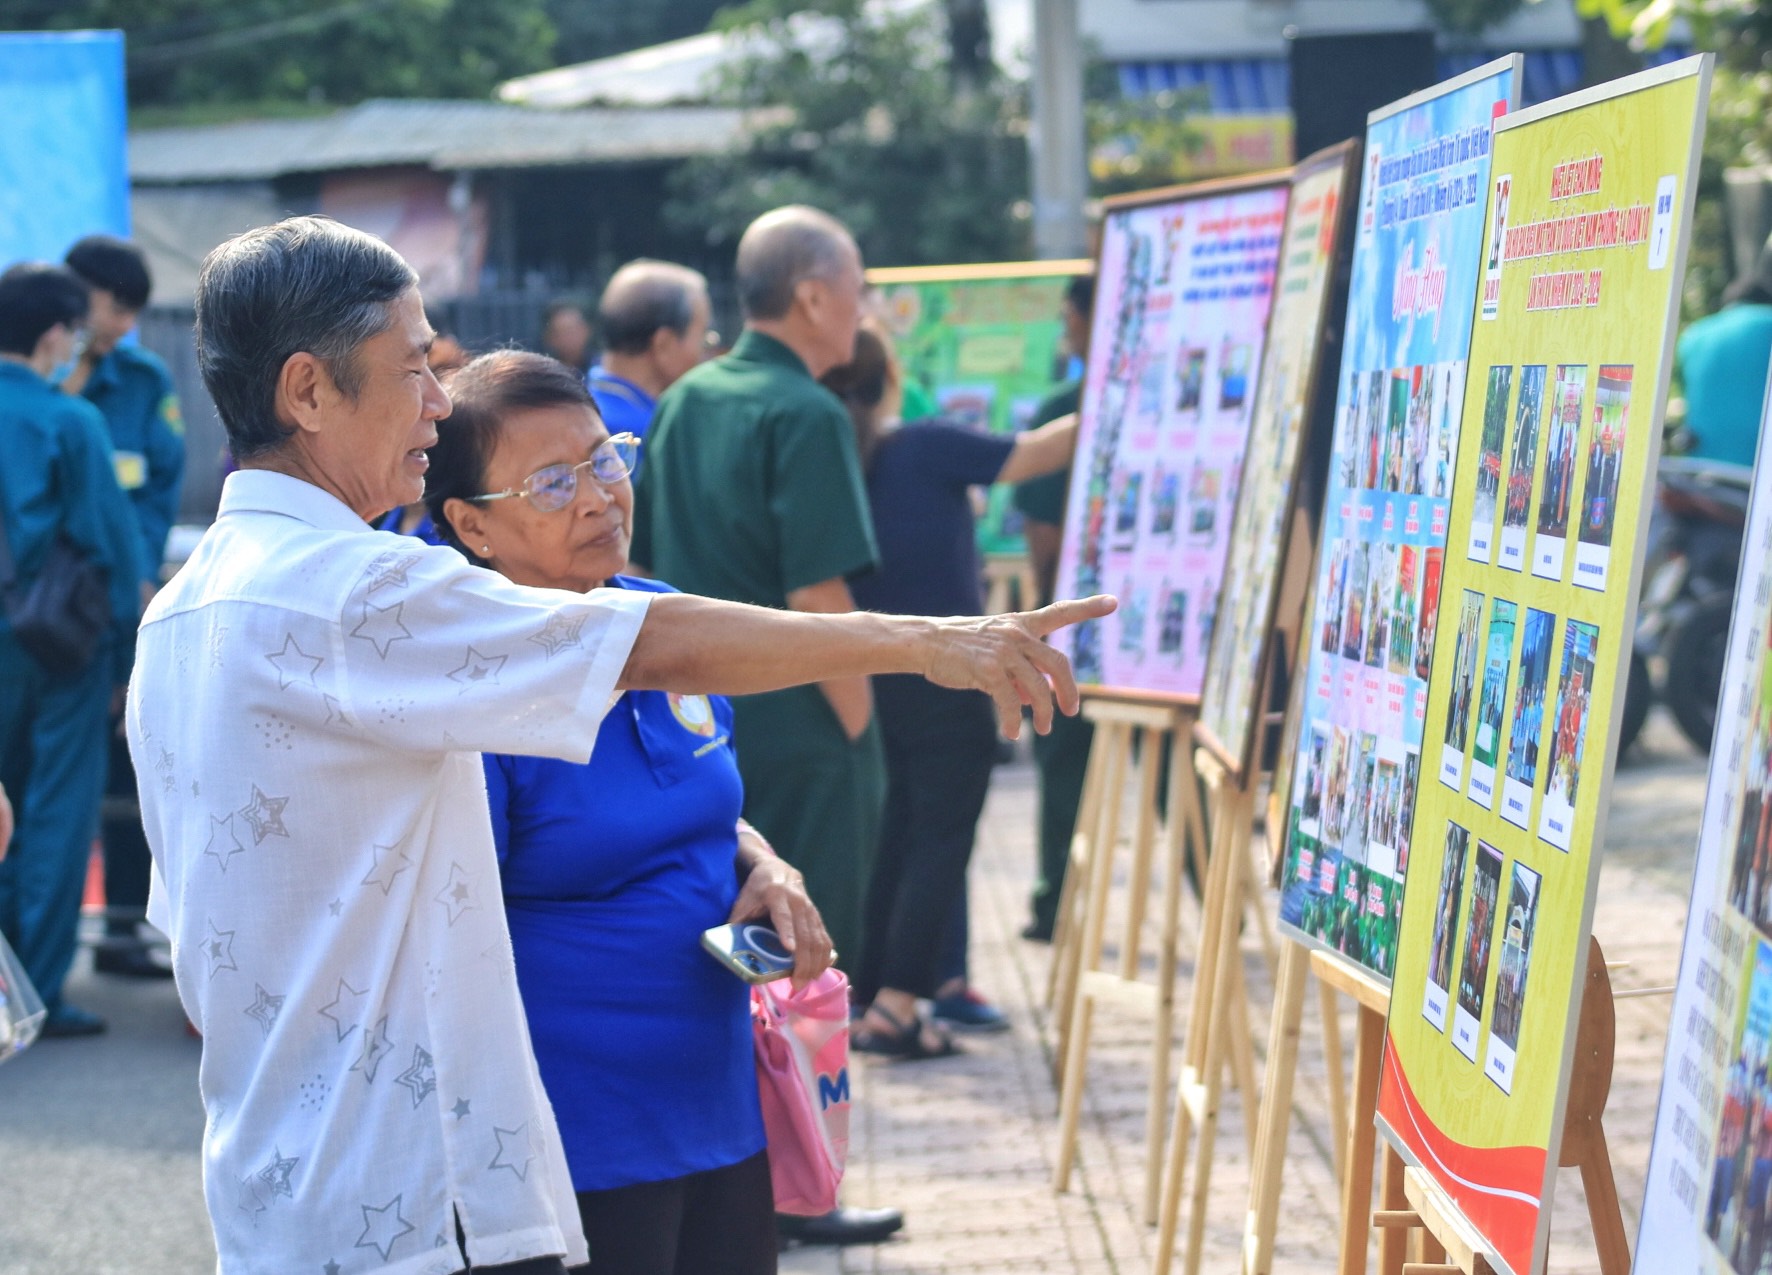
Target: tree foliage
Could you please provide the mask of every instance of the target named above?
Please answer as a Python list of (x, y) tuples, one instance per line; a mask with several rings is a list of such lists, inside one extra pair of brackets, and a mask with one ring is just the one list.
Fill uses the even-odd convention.
[(222, 103), (355, 102), (374, 97), (484, 97), (503, 79), (551, 66), (555, 34), (542, 0), (205, 0), (0, 0), (0, 28), (31, 30), (119, 28), (125, 32), (131, 105), (159, 107)]
[(729, 247), (757, 214), (785, 203), (808, 203), (828, 210), (849, 224), (871, 265), (890, 265), (1005, 260), (1027, 252), (1025, 109), (1015, 91), (992, 66), (972, 64), (956, 78), (945, 13), (932, 5), (897, 12), (851, 0), (826, 0), (812, 7), (783, 0), (754, 0), (720, 19), (725, 31), (752, 51), (731, 68), (720, 85), (720, 99), (763, 112), (747, 147), (735, 154), (692, 161), (678, 175), (667, 214), (677, 225), (704, 234), (711, 247)]
[(717, 11), (731, 0), (546, 0), (546, 12), (556, 32), (555, 59), (560, 65), (593, 60), (704, 32)]

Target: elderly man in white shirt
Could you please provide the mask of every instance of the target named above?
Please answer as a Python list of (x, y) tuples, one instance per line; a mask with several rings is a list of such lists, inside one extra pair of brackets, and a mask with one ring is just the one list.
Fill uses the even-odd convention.
[(411, 269), (381, 242), (321, 218), (295, 218), (224, 243), (204, 264), (197, 300), (199, 362), (242, 469), (227, 479), (216, 524), (142, 621), (127, 723), (156, 870), (151, 914), (172, 937), (180, 998), (204, 1038), (205, 1188), (223, 1272), (556, 1272), (587, 1257), (553, 1116), (534, 1065), (513, 972), (478, 751), (587, 760), (606, 705), (626, 687), (743, 694), (837, 676), (904, 671), (990, 692), (1012, 733), (1027, 703), (1040, 730), (1077, 703), (1069, 668), (1041, 639), (1055, 628), (1111, 610), (1108, 598), (1065, 604), (1026, 616), (975, 620), (791, 614), (679, 595), (527, 589), (470, 566), (458, 554), (369, 529), (365, 522), (422, 496), (427, 449), (450, 405), (424, 358), (432, 339)]

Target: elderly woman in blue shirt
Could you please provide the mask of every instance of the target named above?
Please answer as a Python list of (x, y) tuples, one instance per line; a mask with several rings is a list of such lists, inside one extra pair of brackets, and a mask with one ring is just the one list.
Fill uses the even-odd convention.
[[(805, 981), (833, 958), (825, 928), (795, 872), (739, 816), (743, 794), (730, 739), (731, 709), (722, 697), (628, 690), (611, 707), (587, 765), (536, 757), (486, 755), (484, 767), (518, 978), (541, 1075), (557, 1116), (595, 1272), (750, 1274), (777, 1269), (773, 1201), (755, 1069), (747, 987), (700, 949), (700, 932), (729, 921), (768, 916), (796, 956), (795, 978)], [(475, 359), (447, 383), (455, 407), (431, 452), (426, 501), (438, 530), (472, 559), (521, 584), (581, 592), (598, 586), (669, 593), (669, 585), (622, 576), (627, 560), (636, 440), (609, 436), (580, 380), (554, 360), (509, 350)]]

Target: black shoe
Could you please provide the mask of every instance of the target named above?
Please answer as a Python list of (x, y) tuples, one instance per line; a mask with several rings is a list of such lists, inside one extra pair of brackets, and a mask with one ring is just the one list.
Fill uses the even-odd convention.
[(97, 1015), (69, 1004), (64, 1003), (47, 1015), (40, 1034), (43, 1038), (76, 1037), (101, 1034), (107, 1030), (106, 1021)]
[(846, 1206), (840, 1206), (825, 1214), (807, 1217), (777, 1213), (775, 1218), (780, 1238), (804, 1244), (837, 1245), (879, 1243), (902, 1228), (904, 1221), (902, 1211), (894, 1208), (870, 1209)]
[(94, 970), (102, 973), (142, 978), (172, 978), (173, 971), (169, 964), (157, 958), (156, 950), (141, 942), (125, 942), (115, 946), (100, 946), (94, 952)]
[(1025, 940), (1041, 943), (1052, 943), (1054, 935), (1054, 926), (1036, 920), (1031, 922), (1020, 931), (1020, 937)]

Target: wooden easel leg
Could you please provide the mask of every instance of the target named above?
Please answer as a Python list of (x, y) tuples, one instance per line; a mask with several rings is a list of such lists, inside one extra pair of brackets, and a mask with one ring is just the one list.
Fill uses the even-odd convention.
[(1148, 1226), (1159, 1222), (1163, 1173), (1164, 1132), (1167, 1124), (1176, 980), (1179, 957), (1179, 932), (1181, 897), (1185, 887), (1185, 860), (1190, 822), (1198, 819), (1198, 796), (1185, 735), (1189, 717), (1179, 712), (1172, 736), (1169, 778), (1169, 814), (1166, 825), (1162, 924), (1157, 965), (1157, 1008), (1153, 1027), (1147, 1096), (1145, 1186), (1143, 1219)]
[(1374, 1121), (1385, 1023), (1384, 1016), (1361, 1005), (1357, 1014), (1358, 1024), (1354, 1058), (1353, 1105), (1349, 1144), (1342, 1184), (1341, 1243), (1337, 1275), (1365, 1275), (1367, 1260), (1376, 1131)]
[(1588, 1139), (1580, 1169), (1602, 1275), (1628, 1275), (1631, 1268), (1631, 1258), (1615, 1179), (1603, 1130), (1596, 1122)]
[(1092, 747), (1086, 763), (1084, 784), (1067, 857), (1067, 867), (1057, 907), (1045, 998), (1047, 1010), (1056, 1009), (1064, 971), (1081, 933), (1080, 909), (1088, 875), (1089, 849), (1096, 822), (1103, 782), (1102, 769), (1108, 753), (1104, 741)]
[(1147, 728), (1139, 730), (1140, 743), (1137, 764), (1139, 779), (1136, 818), (1127, 904), (1126, 939), (1121, 955), (1121, 977), (1128, 980), (1135, 978), (1139, 971), (1140, 937), (1149, 901), (1152, 850), (1156, 838), (1158, 781), (1161, 773), (1162, 732)]
[(1243, 1108), (1246, 1149), (1252, 1164), (1255, 1148), (1257, 1103), (1260, 1090), (1257, 1082), (1245, 971), (1240, 946), (1232, 946), (1228, 953), (1231, 972), (1231, 984), (1228, 997), (1219, 1007), (1219, 1017), (1228, 1035), (1233, 1083), (1240, 1092)]
[[(1188, 1237), (1183, 1266), (1184, 1275), (1198, 1275), (1201, 1263), (1218, 1124), (1229, 1048), (1236, 1035), (1230, 1015), (1239, 1016), (1247, 1033), (1247, 1001), (1242, 995), (1242, 966), (1238, 941), (1242, 912), (1244, 875), (1237, 857), (1246, 847), (1252, 812), (1252, 794), (1246, 788), (1233, 788), (1220, 803), (1219, 835), (1212, 853), (1211, 876), (1214, 888), (1208, 892), (1208, 902), (1216, 927), (1212, 940), (1213, 972), (1208, 1002), (1203, 1017), (1204, 1042), (1200, 1054), (1200, 1109), (1195, 1150)], [(1253, 1081), (1245, 1101), (1253, 1101)]]
[(1244, 893), (1248, 904), (1248, 911), (1254, 914), (1256, 927), (1270, 976), (1276, 975), (1279, 958), (1278, 942), (1267, 904), (1267, 879), (1260, 864), (1252, 853), (1252, 838), (1246, 839), (1240, 856), (1248, 874)]
[(1069, 1056), (1069, 1039), (1083, 971), (1096, 968), (1100, 960), (1119, 829), (1122, 784), (1130, 751), (1131, 729), (1122, 724), (1110, 722), (1099, 726), (1095, 746), (1106, 746), (1107, 753), (1102, 770), (1102, 789), (1098, 803), (1096, 828), (1092, 829), (1086, 891), (1081, 908), (1083, 923), (1079, 940), (1067, 950), (1055, 1007), (1055, 1037), (1058, 1048), (1057, 1061), (1061, 1078)]
[(1338, 1185), (1344, 1177), (1348, 1131), (1348, 1099), (1346, 1087), (1338, 993), (1327, 983), (1318, 980), (1319, 1006), (1322, 1023), (1322, 1036), (1331, 1130), (1332, 1163)]
[(1271, 1270), (1294, 1088), (1298, 1061), (1309, 956), (1303, 945), (1289, 941), (1282, 944), (1276, 979), (1275, 1001), (1267, 1055), (1258, 1129), (1251, 1161), (1251, 1195), (1245, 1223), (1242, 1275), (1268, 1275)]
[[(1385, 1210), (1406, 1210), (1408, 1205), (1404, 1190), (1404, 1163), (1394, 1150), (1387, 1144), (1382, 1147), (1380, 1167), (1380, 1207)], [(1407, 1255), (1409, 1233), (1403, 1230), (1394, 1228), (1379, 1230), (1379, 1275), (1401, 1275)]]

